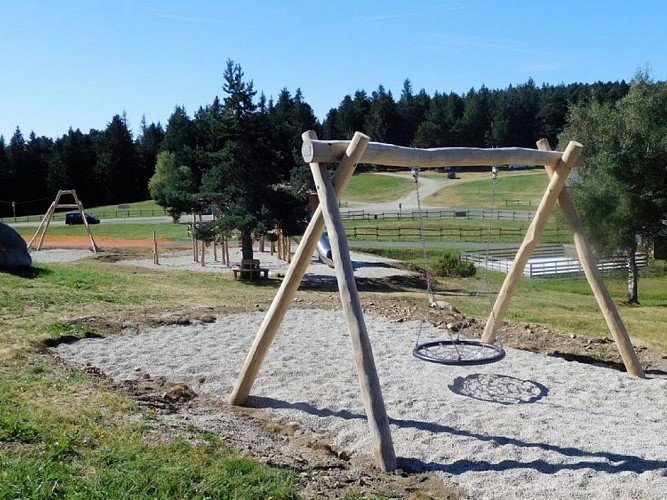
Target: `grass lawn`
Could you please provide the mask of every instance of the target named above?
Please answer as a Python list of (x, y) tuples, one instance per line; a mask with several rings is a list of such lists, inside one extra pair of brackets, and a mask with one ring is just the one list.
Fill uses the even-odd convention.
[[(548, 184), (548, 177), (542, 168), (537, 170), (516, 172), (502, 171), (497, 179), (494, 205), (497, 210), (535, 210)], [(378, 203), (395, 201), (411, 193), (414, 189), (414, 183), (408, 171), (389, 175), (365, 172), (353, 175), (341, 199), (343, 207), (347, 202), (357, 202)], [(426, 199), (425, 203), (431, 206), (476, 208), (487, 208), (491, 206), (492, 192), (492, 181), (489, 173), (471, 172), (458, 173), (459, 178)], [(433, 178), (444, 179), (444, 174), (426, 171), (421, 175)]]
[(343, 194), (341, 201), (341, 205), (351, 201), (372, 203), (375, 202), (389, 202), (402, 198), (414, 190), (414, 182), (408, 174), (404, 176), (388, 175), (364, 172), (353, 175)]
[[(528, 172), (517, 172), (501, 171), (496, 182), (494, 205), (497, 210), (535, 210), (549, 182), (548, 176), (542, 168)], [(466, 172), (459, 174), (463, 182), (459, 182), (445, 188), (425, 200), (427, 204), (434, 206), (486, 208), (490, 207), (493, 191), (491, 175), (482, 175)], [(476, 180), (467, 181), (468, 176)]]
[(158, 210), (162, 212), (163, 208), (157, 204), (153, 199), (143, 201), (124, 204), (119, 204), (103, 206), (93, 207), (87, 210), (98, 212), (109, 212), (119, 210), (119, 205), (127, 206), (129, 208), (121, 210), (137, 211), (142, 210), (148, 211), (153, 210)]
[[(611, 337), (587, 280), (582, 277), (566, 278), (522, 279), (518, 288), (511, 300), (505, 319), (514, 323), (540, 324), (562, 332), (574, 332), (597, 337)], [(664, 326), (667, 303), (667, 263), (663, 261), (653, 261), (649, 269), (643, 270), (639, 283), (640, 306), (627, 306), (622, 303), (626, 294), (626, 277), (624, 273), (606, 275), (604, 281), (617, 306), (631, 337), (644, 343), (656, 346), (667, 351), (667, 331)], [(492, 302), (507, 275), (495, 272), (486, 271), (487, 285), (480, 283), (485, 274), (481, 268), (475, 278), (439, 278), (435, 290), (466, 290), (475, 294), (481, 293), (492, 295), (489, 300), (458, 293), (445, 299), (452, 302), (461, 310), (474, 316), (485, 317), (490, 313)], [(375, 248), (368, 251), (411, 263), (419, 267), (427, 266), (431, 269), (443, 253), (458, 255), (460, 248), (427, 249), (425, 262), (423, 249), (415, 247), (411, 249), (393, 248), (379, 249)]]
[[(157, 238), (180, 242), (185, 242), (190, 241), (187, 231), (187, 225), (184, 223), (102, 223), (90, 226), (94, 237), (104, 237), (128, 239), (153, 239), (153, 231), (155, 231)], [(60, 236), (87, 236), (86, 228), (82, 225), (69, 226), (59, 225), (51, 225), (46, 234), (47, 240), (49, 235)], [(15, 229), (23, 236), (33, 237), (36, 228), (25, 227), (20, 227)]]
[[(489, 239), (492, 243), (521, 243), (530, 223), (526, 220), (468, 219), (464, 217), (450, 217), (436, 218), (430, 217), (422, 219), (425, 241), (485, 242)], [(352, 240), (396, 241), (419, 241), (419, 232), (420, 222), (418, 217), (404, 217), (400, 218), (383, 218), (363, 220), (345, 220), (344, 224), (348, 238)], [(559, 217), (551, 217), (545, 229), (541, 243), (572, 243), (572, 233)]]

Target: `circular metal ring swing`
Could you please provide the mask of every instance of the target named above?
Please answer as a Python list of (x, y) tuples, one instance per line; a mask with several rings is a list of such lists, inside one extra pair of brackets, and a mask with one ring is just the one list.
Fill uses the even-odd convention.
[(440, 340), (423, 343), (416, 345), (413, 350), (413, 355), (417, 358), (425, 361), (447, 365), (456, 365), (463, 366), (488, 364), (502, 360), (505, 356), (505, 351), (501, 346), (474, 340)]

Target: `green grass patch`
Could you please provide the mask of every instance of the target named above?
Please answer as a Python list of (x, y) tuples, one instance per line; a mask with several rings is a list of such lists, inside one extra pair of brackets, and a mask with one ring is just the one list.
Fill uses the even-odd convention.
[[(345, 220), (344, 225), (348, 238), (352, 240), (395, 241), (420, 241), (420, 223), (424, 228), (423, 234), (426, 241), (450, 242), (473, 242), (477, 243), (489, 241), (495, 243), (521, 243), (530, 224), (528, 220), (482, 219), (459, 217), (424, 217), (421, 222), (417, 216), (412, 217)], [(559, 217), (554, 216), (550, 219), (545, 228), (541, 243), (570, 243), (572, 239), (572, 232)]]
[[(112, 212), (117, 210), (124, 211), (129, 210), (130, 212), (141, 211), (163, 211), (163, 207), (159, 206), (153, 199), (143, 201), (130, 203), (110, 205), (100, 206), (90, 208), (89, 210), (97, 213), (106, 212)], [(122, 209), (118, 208), (122, 206)]]
[[(588, 283), (584, 277), (564, 278), (522, 279), (510, 303), (504, 319), (515, 323), (540, 324), (561, 332), (570, 332), (599, 337), (610, 337), (609, 331)], [(664, 326), (664, 317), (667, 306), (667, 270), (664, 263), (653, 262), (648, 270), (643, 271), (639, 283), (640, 307), (623, 305), (626, 293), (626, 276), (622, 273), (606, 275), (604, 281), (618, 308), (629, 333), (633, 339), (667, 350), (667, 330)], [(487, 318), (503, 281), (507, 278), (505, 274), (479, 269), (474, 278), (459, 278), (451, 277), (435, 279), (433, 289), (466, 314)], [(361, 250), (410, 263), (420, 268), (436, 269), (441, 254), (460, 252), (458, 248), (426, 249), (426, 261), (423, 250), (416, 246), (412, 248), (366, 248)]]
[(254, 286), (239, 282), (227, 276), (182, 272), (160, 272), (123, 266), (92, 258), (74, 263), (39, 265), (29, 274), (0, 273), (0, 465), (0, 498), (294, 498), (298, 479), (289, 472), (265, 466), (241, 456), (213, 435), (190, 428), (170, 437), (157, 432), (152, 423), (157, 418), (151, 411), (139, 409), (129, 397), (108, 387), (104, 380), (93, 380), (85, 373), (71, 371), (43, 352), (45, 341), (66, 336), (81, 337), (99, 333), (94, 325), (80, 318), (102, 318), (106, 321), (125, 323), (133, 314), (143, 316), (148, 311), (161, 311), (187, 304), (209, 307), (225, 304), (232, 308), (251, 304), (268, 304), (275, 293), (277, 285)]
[[(493, 181), (489, 175), (479, 179), (455, 183), (441, 190), (424, 201), (429, 205), (434, 206), (484, 208), (490, 208), (493, 196), (495, 210), (535, 210), (539, 203), (549, 182), (547, 174), (541, 169), (525, 173), (513, 173), (502, 171), (496, 181), (495, 196), (493, 194)], [(474, 174), (461, 173), (462, 181), (468, 175), (476, 175)]]
[(296, 498), (294, 489), (299, 479), (290, 472), (272, 468), (239, 456), (215, 437), (194, 443), (181, 437), (168, 444), (154, 444), (143, 442), (126, 429), (119, 428), (116, 435), (86, 443), (81, 437), (71, 442), (43, 442), (43, 449), (55, 448), (49, 453), (31, 453), (28, 449), (21, 455), (0, 454), (0, 498), (50, 498), (55, 497), (100, 499), (113, 498)]
[(341, 203), (343, 206), (347, 202), (365, 202), (369, 203), (380, 202), (389, 202), (400, 199), (414, 190), (414, 182), (409, 175), (402, 176), (374, 173), (361, 173), (353, 175), (341, 198)]
[(83, 261), (76, 266), (60, 264), (34, 266), (35, 274), (33, 278), (4, 273), (0, 273), (0, 308), (13, 314), (22, 315), (37, 311), (42, 313), (52, 311), (56, 312), (70, 304), (104, 304), (127, 305), (143, 299), (148, 291), (140, 292), (133, 286), (135, 281), (132, 276), (116, 272), (112, 269), (102, 269), (91, 267), (90, 263)]

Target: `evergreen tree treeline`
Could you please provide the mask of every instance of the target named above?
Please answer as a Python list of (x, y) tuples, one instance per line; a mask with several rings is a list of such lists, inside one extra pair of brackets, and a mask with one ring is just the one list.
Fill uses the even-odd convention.
[[(629, 85), (625, 82), (536, 86), (533, 80), (501, 90), (471, 89), (466, 95), (414, 92), (410, 81), (406, 80), (397, 100), (382, 86), (369, 94), (363, 89), (344, 97), (337, 108), (331, 109), (322, 123), (318, 123), (299, 90), (292, 95), (285, 88), (273, 102), (260, 95), (253, 113), (270, 122), (276, 135), (272, 141), (280, 156), (270, 159), (274, 168), (293, 169), (291, 178), (305, 181), (309, 176), (307, 168), (299, 163), (300, 134), (308, 128), (315, 129), (322, 139), (349, 139), (355, 131), (363, 131), (374, 141), (419, 147), (468, 146), (473, 147), (514, 146), (533, 147), (538, 139), (545, 137), (554, 145), (565, 124), (569, 107), (592, 99), (600, 103), (614, 103), (628, 93)], [(216, 163), (209, 153), (223, 150), (222, 136), (227, 142), (233, 133), (230, 129), (219, 130), (222, 122), (215, 117), (231, 106), (216, 99), (211, 104), (200, 108), (191, 119), (183, 107), (176, 107), (165, 126), (142, 121), (135, 137), (124, 115), (115, 115), (104, 130), (91, 130), (87, 133), (71, 129), (59, 138), (36, 137), (33, 132), (26, 139), (18, 127), (10, 139), (0, 138), (0, 217), (11, 217), (13, 213), (11, 202), (15, 202), (17, 215), (44, 213), (58, 189), (75, 189), (86, 206), (131, 202), (148, 198), (148, 182), (155, 172), (158, 152), (165, 151), (175, 154), (174, 163), (191, 167), (195, 186), (201, 186), (203, 175)], [(248, 103), (234, 103), (241, 112)]]

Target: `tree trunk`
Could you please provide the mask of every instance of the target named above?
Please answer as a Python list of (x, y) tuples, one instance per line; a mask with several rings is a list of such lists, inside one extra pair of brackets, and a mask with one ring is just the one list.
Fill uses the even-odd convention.
[(627, 295), (626, 303), (639, 305), (638, 296), (638, 288), (639, 272), (635, 257), (636, 251), (636, 245), (629, 249), (627, 259), (628, 270)]
[(253, 247), (252, 236), (250, 232), (242, 232), (240, 240), (241, 242), (242, 259), (253, 259)]

